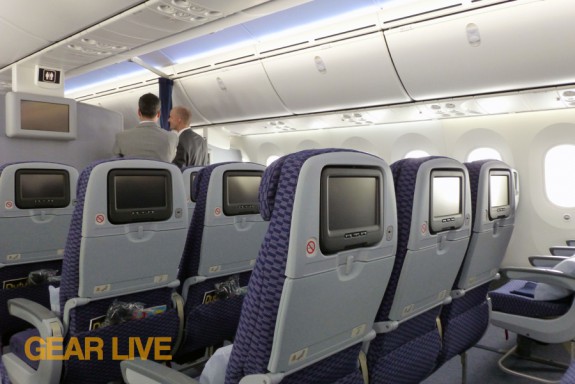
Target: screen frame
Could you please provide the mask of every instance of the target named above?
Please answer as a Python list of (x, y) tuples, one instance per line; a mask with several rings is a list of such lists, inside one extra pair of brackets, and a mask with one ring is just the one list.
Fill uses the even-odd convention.
[[(465, 171), (457, 169), (436, 169), (431, 172), (429, 181), (430, 183), (429, 206), (430, 233), (433, 234), (448, 230), (455, 230), (461, 228), (464, 223), (464, 218), (465, 202), (464, 198), (465, 194)], [(433, 199), (435, 191), (434, 190), (434, 178), (440, 178), (442, 177), (456, 177), (460, 179), (459, 196), (460, 194), (459, 200), (460, 204), (458, 213), (439, 216), (434, 214), (434, 210)]]
[[(8, 92), (5, 97), (6, 117), (6, 126), (5, 130), (8, 137), (39, 139), (70, 140), (76, 139), (77, 135), (77, 102), (73, 99), (44, 95), (39, 95), (17, 92)], [(22, 129), (22, 121), (21, 117), (23, 101), (26, 101), (64, 105), (68, 107), (68, 132), (60, 132), (37, 130), (28, 130)]]
[[(143, 222), (164, 221), (170, 219), (173, 213), (173, 203), (172, 176), (170, 171), (166, 169), (141, 169), (113, 169), (109, 171), (107, 176), (108, 218), (109, 222), (116, 225)], [(162, 207), (156, 207), (145, 209), (118, 209), (116, 206), (116, 190), (114, 180), (116, 176), (166, 176), (166, 206)]]
[[(368, 247), (379, 243), (383, 238), (384, 227), (383, 222), (383, 205), (384, 175), (381, 169), (376, 167), (361, 167), (329, 166), (322, 170), (320, 178), (320, 221), (319, 225), (320, 233), (320, 248), (323, 254), (328, 255), (360, 247)], [(380, 213), (376, 215), (376, 225), (334, 230), (330, 230), (329, 225), (330, 220), (329, 209), (329, 179), (333, 177), (342, 177), (346, 178), (361, 177), (376, 178), (376, 210)]]
[[(14, 177), (14, 194), (16, 207), (20, 209), (39, 209), (60, 208), (64, 208), (69, 206), (71, 202), (70, 174), (67, 170), (61, 169), (35, 168), (26, 168), (16, 170)], [(64, 175), (64, 196), (62, 197), (46, 199), (28, 198), (22, 196), (20, 187), (22, 175), (39, 175), (37, 174), (50, 175)]]
[[(224, 172), (222, 179), (223, 188), (222, 193), (223, 213), (227, 216), (245, 215), (254, 214), (260, 214), (260, 207), (259, 200), (257, 204), (254, 204), (229, 203), (227, 198), (228, 194), (228, 178), (236, 176), (247, 176), (252, 177), (256, 176), (260, 177), (260, 185), (263, 178), (264, 170), (229, 170)], [(259, 194), (259, 187), (258, 192)]]
[[(514, 189), (513, 176), (510, 170), (500, 169), (493, 169), (489, 171), (488, 180), (488, 208), (489, 219), (493, 221), (497, 219), (506, 218), (511, 214), (511, 209), (512, 195), (515, 191)], [(491, 192), (491, 176), (507, 176), (507, 195), (508, 197), (506, 205), (496, 206), (492, 206), (491, 199), (492, 201)]]

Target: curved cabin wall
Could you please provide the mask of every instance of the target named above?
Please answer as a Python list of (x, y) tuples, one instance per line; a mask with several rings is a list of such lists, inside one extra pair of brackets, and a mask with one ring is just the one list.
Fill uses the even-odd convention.
[[(419, 149), (427, 150), (432, 155), (443, 155), (465, 162), (467, 156), (473, 149), (487, 145), (500, 151), (503, 161), (519, 171), (521, 191), (514, 232), (503, 263), (504, 266), (528, 266), (528, 255), (549, 254), (548, 248), (553, 245), (562, 245), (566, 239), (572, 239), (575, 228), (575, 208), (563, 208), (553, 205), (545, 195), (544, 186), (544, 160), (548, 149), (557, 144), (575, 145), (575, 123), (575, 108), (562, 110), (533, 112), (429, 121), (413, 123), (384, 124), (365, 127), (355, 127), (298, 132), (275, 133), (232, 138), (232, 146), (241, 150), (246, 160), (265, 164), (267, 157), (274, 155), (282, 155), (308, 148), (337, 147), (348, 147), (376, 154), (391, 164), (401, 158), (409, 151)], [(482, 141), (486, 136), (489, 141)], [(564, 219), (569, 214), (569, 220)]]

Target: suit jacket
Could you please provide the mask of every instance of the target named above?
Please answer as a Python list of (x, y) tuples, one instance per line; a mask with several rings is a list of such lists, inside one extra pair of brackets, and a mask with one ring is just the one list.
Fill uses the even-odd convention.
[(172, 162), (181, 168), (189, 166), (199, 166), (208, 164), (208, 151), (206, 142), (202, 137), (190, 129), (185, 129), (179, 136), (179, 140), (176, 155)]
[(124, 156), (148, 158), (167, 162), (171, 162), (174, 158), (178, 141), (177, 134), (160, 128), (156, 123), (150, 121), (140, 122), (138, 127), (128, 129), (122, 132), (116, 134), (116, 140), (113, 151), (115, 155)]

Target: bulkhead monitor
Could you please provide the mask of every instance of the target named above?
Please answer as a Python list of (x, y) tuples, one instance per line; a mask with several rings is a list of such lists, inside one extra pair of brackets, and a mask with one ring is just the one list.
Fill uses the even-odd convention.
[(513, 189), (510, 183), (512, 181), (510, 172), (506, 170), (491, 170), (489, 174), (489, 216), (490, 220), (495, 220), (495, 219), (508, 217), (511, 211), (510, 200), (510, 193)]
[(70, 179), (68, 171), (64, 170), (50, 169), (21, 169), (16, 171), (15, 176), (15, 204), (20, 209), (64, 208), (70, 204)]
[(264, 171), (241, 171), (228, 171), (224, 172), (223, 181), (223, 213), (227, 216), (254, 214), (259, 214), (260, 210), (258, 197), (259, 189)]
[(463, 204), (464, 200), (463, 195), (464, 191), (463, 187), (464, 173), (458, 170), (434, 170), (431, 174), (430, 209), (430, 227), (431, 233), (435, 233), (447, 230), (457, 229), (461, 227), (464, 221), (463, 208)]
[(76, 138), (77, 126), (77, 106), (75, 100), (45, 95), (39, 95), (17, 92), (10, 92), (6, 94), (6, 135), (10, 137), (17, 137), (45, 139), (72, 140)]
[(21, 129), (27, 131), (67, 132), (70, 131), (69, 111), (70, 107), (68, 104), (61, 104), (50, 102), (46, 102), (30, 100), (21, 100)]
[(108, 218), (111, 224), (121, 224), (141, 222), (162, 221), (169, 219), (172, 215), (173, 205), (171, 173), (167, 170), (161, 169), (117, 169), (109, 171), (107, 179), (108, 203)]
[(383, 225), (382, 221), (383, 213), (383, 176), (381, 170), (376, 168), (327, 167), (322, 170), (320, 184), (320, 246), (322, 253), (327, 255), (354, 248), (371, 246), (380, 242), (383, 236)]

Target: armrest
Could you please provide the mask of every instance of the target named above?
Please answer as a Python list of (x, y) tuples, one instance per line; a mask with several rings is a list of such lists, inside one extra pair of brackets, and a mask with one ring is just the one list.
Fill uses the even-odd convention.
[(25, 320), (39, 330), (41, 337), (63, 337), (63, 327), (60, 320), (56, 314), (43, 306), (33, 301), (22, 298), (9, 299), (7, 303), (9, 313), (14, 316)]
[(541, 255), (539, 256), (530, 256), (529, 259), (530, 264), (535, 267), (546, 268), (552, 268), (560, 262), (568, 258), (565, 256), (545, 256)]
[(575, 240), (566, 240), (566, 245), (568, 246), (575, 247)]
[[(2, 356), (2, 360), (9, 378), (13, 384), (56, 384), (60, 382), (62, 367), (62, 361), (58, 359), (44, 360), (40, 360), (38, 369), (34, 370), (26, 363), (12, 353), (7, 353)], [(21, 298), (8, 300), (8, 309), (11, 314), (28, 322), (38, 329), (41, 337), (45, 340), (52, 337), (62, 339), (64, 334), (63, 330), (63, 326), (58, 316), (51, 311), (36, 302)], [(53, 351), (53, 355), (63, 354), (63, 351)], [(51, 341), (54, 345), (63, 343), (61, 341)]]
[(569, 257), (575, 255), (575, 247), (567, 246), (554, 246), (549, 248), (551, 255), (558, 256), (565, 256)]
[(500, 270), (504, 275), (511, 279), (526, 280), (548, 284), (568, 289), (568, 290), (575, 291), (575, 277), (572, 277), (560, 271), (550, 269), (538, 268), (525, 268), (511, 267)]
[(183, 374), (178, 371), (150, 360), (133, 359), (135, 360), (125, 360), (121, 362), (122, 375), (127, 384), (136, 384), (144, 382), (152, 384), (199, 384), (199, 382), (192, 378)]

